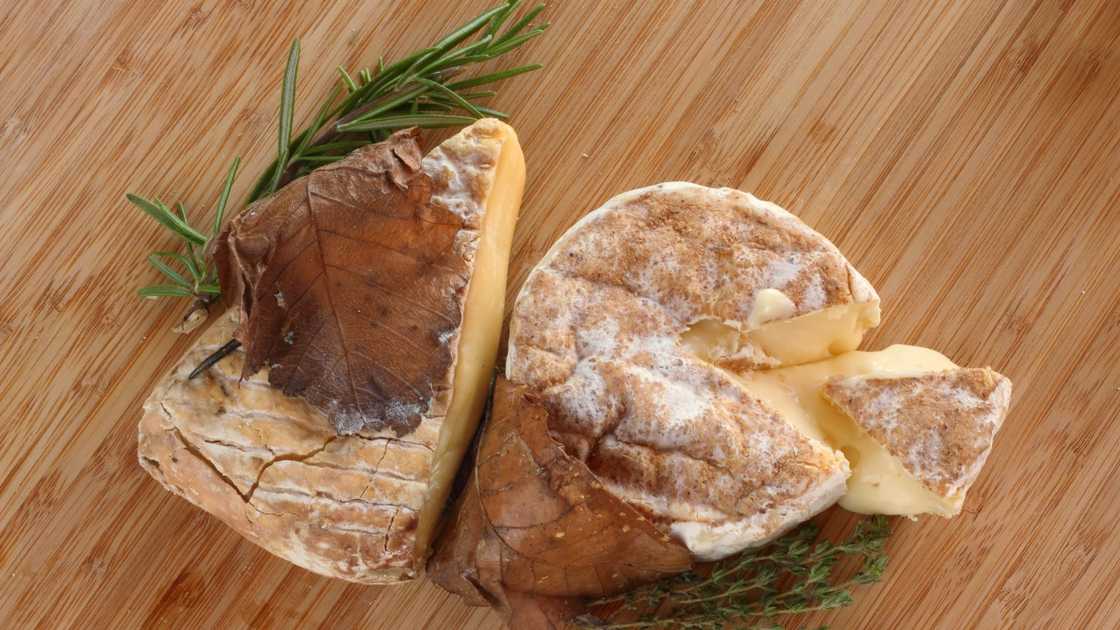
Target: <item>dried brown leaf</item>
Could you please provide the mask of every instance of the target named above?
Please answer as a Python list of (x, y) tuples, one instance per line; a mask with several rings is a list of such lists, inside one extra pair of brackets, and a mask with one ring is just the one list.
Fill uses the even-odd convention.
[(580, 613), (580, 598), (609, 596), (690, 568), (689, 553), (628, 504), (609, 492), (583, 463), (569, 455), (548, 433), (548, 412), (527, 389), (499, 378), (495, 390), (492, 412), (479, 445), (476, 464), (428, 566), (429, 576), (438, 584), (475, 605), (492, 605), (506, 613), (514, 627), (547, 627)]
[(455, 240), (463, 221), (445, 208), (429, 204), (432, 183), (422, 169), (416, 129), (395, 133), (387, 141), (361, 148), (343, 160), (318, 169), (253, 205), (229, 224), (214, 248), (224, 294), (240, 301), (243, 319), (236, 337), (246, 346), (245, 375), (268, 366), (270, 385), (323, 409), (339, 433), (390, 428), (402, 435), (416, 426), (434, 393), (432, 388), (451, 367), (451, 350), (443, 341), (461, 324), (461, 296), (469, 278), (463, 259), (455, 253)]

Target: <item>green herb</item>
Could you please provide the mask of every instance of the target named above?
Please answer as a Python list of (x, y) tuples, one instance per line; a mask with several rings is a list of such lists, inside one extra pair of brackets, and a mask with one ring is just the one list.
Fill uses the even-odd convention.
[[(709, 573), (688, 572), (616, 597), (593, 602), (594, 606), (622, 603), (622, 607), (603, 620), (588, 618), (580, 620), (587, 626), (602, 629), (686, 628), (692, 630), (714, 630), (726, 628), (781, 628), (776, 620), (779, 616), (845, 607), (853, 602), (851, 590), (856, 585), (879, 582), (888, 563), (884, 547), (890, 532), (886, 517), (876, 516), (860, 522), (854, 532), (843, 542), (818, 541), (819, 528), (810, 522), (767, 546), (748, 551), (715, 564)], [(860, 566), (851, 577), (837, 581), (833, 574), (839, 562), (846, 557), (861, 559)]]
[(524, 0), (508, 0), (498, 6), (486, 11), (432, 45), (386, 65), (381, 59), (375, 69), (362, 68), (354, 75), (343, 66), (338, 66), (339, 83), (336, 89), (320, 106), (319, 113), (311, 124), (293, 136), (291, 122), (285, 119), (285, 112), (290, 114), (299, 55), (298, 42), (293, 44), (282, 90), (280, 145), (277, 157), (260, 178), (249, 196), (250, 203), (268, 194), (315, 167), (341, 158), (358, 146), (385, 139), (393, 131), (410, 127), (433, 128), (463, 126), (483, 117), (508, 118), (507, 114), (483, 106), (479, 101), (493, 96), (493, 92), (464, 92), (466, 88), (490, 84), (540, 68), (540, 64), (528, 64), (459, 81), (451, 81), (469, 66), (485, 62), (507, 53), (545, 32), (548, 23), (531, 24), (545, 6), (538, 5), (525, 12), (522, 18), (502, 30)]
[[(511, 25), (505, 26), (524, 0), (509, 0), (483, 13), (430, 46), (386, 65), (380, 58), (375, 69), (363, 68), (353, 74), (338, 66), (339, 82), (319, 107), (311, 125), (293, 134), (300, 42), (292, 42), (281, 86), (277, 156), (256, 182), (247, 200), (247, 204), (269, 195), (292, 180), (326, 164), (337, 161), (356, 148), (387, 138), (393, 131), (409, 127), (433, 128), (463, 126), (485, 116), (506, 118), (507, 114), (486, 107), (479, 102), (495, 95), (493, 91), (465, 91), (469, 88), (491, 84), (542, 67), (538, 64), (528, 64), (459, 81), (451, 81), (468, 67), (502, 56), (545, 32), (548, 23), (532, 24), (545, 6), (535, 5)], [(180, 203), (174, 212), (159, 200), (128, 194), (127, 199), (185, 241), (186, 254), (162, 251), (149, 254), (149, 262), (171, 282), (140, 288), (141, 297), (194, 297), (198, 310), (221, 295), (217, 279), (207, 260), (209, 242), (218, 234), (239, 160), (235, 160), (221, 195), (212, 228), (206, 234), (191, 226)]]
[[(279, 119), (278, 163), (286, 165), (288, 161), (294, 113), (295, 89), (298, 73), (298, 64), (300, 52), (299, 39), (292, 42), (282, 84)], [(267, 189), (269, 193), (274, 192), (278, 187), (282, 169), (274, 169)]]
[[(240, 164), (240, 158), (235, 158), (229, 170), (222, 190), (218, 198), (214, 219), (209, 232), (205, 235), (189, 225), (185, 206), (181, 203), (175, 203), (175, 213), (157, 198), (149, 199), (131, 193), (126, 195), (129, 201), (184, 240), (187, 254), (159, 250), (148, 255), (149, 263), (162, 273), (171, 283), (145, 286), (138, 290), (139, 295), (146, 298), (155, 298), (168, 296), (191, 297), (206, 302), (212, 301), (220, 292), (215, 271), (209, 264), (205, 252), (211, 240), (218, 235), (229, 199), (231, 189)], [(169, 265), (168, 261), (178, 262), (188, 273), (188, 278)]]

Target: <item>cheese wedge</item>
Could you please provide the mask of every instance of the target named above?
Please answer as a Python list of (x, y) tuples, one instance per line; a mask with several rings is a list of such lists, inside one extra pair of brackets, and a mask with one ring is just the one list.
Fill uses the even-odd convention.
[(680, 539), (698, 559), (716, 559), (769, 540), (835, 502), (844, 491), (850, 467), (838, 451), (801, 433), (742, 386), (732, 372), (818, 360), (857, 347), (865, 331), (879, 322), (878, 298), (873, 289), (830, 242), (783, 209), (742, 192), (677, 182), (622, 193), (582, 219), (558, 240), (525, 282), (514, 307), (506, 369), (509, 380), (536, 388), (552, 412), (550, 431), (571, 453), (582, 459), (612, 492), (643, 511)]
[(237, 352), (195, 380), (186, 376), (200, 360), (230, 338), (238, 323), (235, 311), (220, 317), (156, 389), (146, 403), (139, 429), (139, 460), (146, 470), (167, 488), (218, 517), (247, 538), (276, 554), (316, 573), (362, 583), (395, 582), (411, 578), (420, 571), (455, 474), (477, 426), (493, 370), (501, 329), (508, 260), (525, 178), (524, 159), (514, 130), (498, 120), (482, 119), (444, 142), (425, 157), (421, 166), (433, 182), (432, 201), (461, 216), (466, 227), (457, 234), (457, 247), (471, 272), (461, 304), (461, 325), (442, 342), (453, 348), (454, 361), (446, 374), (432, 375), (431, 400), (418, 428), (404, 436), (387, 431), (338, 436), (320, 411), (269, 387), (266, 369), (239, 383), (243, 355)]
[[(858, 450), (855, 471), (848, 492), (841, 500), (841, 506), (856, 512), (916, 515), (922, 512), (949, 517), (959, 513), (966, 493), (986, 461), (1010, 403), (1011, 385), (1010, 380), (989, 369), (963, 368), (937, 372), (906, 374), (874, 373), (860, 376), (834, 377), (825, 385), (823, 394), (848, 417), (845, 442)], [(897, 493), (879, 486), (912, 487), (915, 483), (921, 488)]]
[(844, 495), (838, 501), (843, 508), (860, 513), (903, 515), (933, 514), (948, 517), (959, 514), (966, 492), (983, 465), (1009, 405), (1011, 382), (991, 370), (960, 368), (940, 353), (922, 347), (895, 345), (879, 352), (853, 352), (828, 360), (800, 366), (747, 373), (738, 376), (750, 392), (805, 434), (842, 452), (853, 470)]

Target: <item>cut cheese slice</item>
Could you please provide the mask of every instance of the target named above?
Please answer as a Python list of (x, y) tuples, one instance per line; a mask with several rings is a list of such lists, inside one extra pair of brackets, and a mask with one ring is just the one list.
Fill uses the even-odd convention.
[(821, 360), (855, 350), (860, 344), (866, 331), (880, 324), (879, 301), (843, 304), (796, 316), (793, 302), (780, 290), (769, 288), (759, 292), (745, 326), (739, 322), (726, 322), (705, 318), (693, 323), (682, 335), (682, 341), (692, 352), (708, 361), (734, 371), (742, 371), (758, 366), (797, 365)]
[(880, 319), (879, 302), (865, 302), (835, 306), (789, 319), (769, 323), (747, 333), (748, 341), (766, 356), (773, 357), (781, 365), (796, 365), (820, 360), (855, 350), (860, 344), (866, 331), (879, 325)]
[[(1010, 402), (1011, 385), (1009, 380), (989, 369), (960, 368), (945, 371), (911, 375), (875, 373), (857, 376), (833, 377), (824, 388), (824, 395), (850, 419), (848, 426), (851, 439), (876, 445), (873, 456), (882, 461), (884, 452), (892, 461), (890, 469), (865, 470), (858, 480), (858, 487), (841, 499), (841, 505), (853, 511), (900, 514), (934, 513), (943, 516), (953, 516), (960, 512), (966, 493), (988, 457), (995, 435), (1002, 423)], [(919, 513), (912, 505), (880, 505), (889, 493), (880, 491), (876, 486), (880, 478), (888, 483), (903, 476), (922, 488), (908, 493), (924, 508)], [(855, 469), (866, 468), (865, 463), (854, 464)]]
[[(454, 376), (454, 388), (437, 444), (426, 503), (420, 513), (417, 534), (417, 552), (422, 557), (426, 555), (459, 466), (478, 426), (493, 375), (502, 330), (509, 258), (525, 182), (525, 162), (517, 137), (512, 127), (492, 119), (484, 119), (435, 149), (425, 159), (424, 168), (443, 190), (455, 191), (444, 196), (449, 205), (460, 203), (477, 208), (479, 194), (483, 195), (481, 227), (473, 274), (468, 288)], [(468, 163), (484, 178), (464, 178), (464, 167)], [(468, 133), (471, 129), (485, 141), (477, 141)], [(486, 188), (476, 188), (475, 181)]]
[(770, 539), (832, 504), (843, 492), (849, 471), (845, 458), (824, 443), (807, 438), (747, 392), (728, 370), (746, 370), (823, 358), (858, 345), (864, 331), (878, 323), (878, 298), (870, 285), (827, 240), (781, 208), (742, 192), (675, 182), (623, 193), (582, 219), (558, 240), (525, 282), (514, 307), (506, 368), (508, 379), (537, 389), (552, 412), (549, 423), (553, 435), (602, 479), (606, 487), (678, 537), (698, 559), (716, 559)]
[(462, 217), (464, 226), (456, 235), (456, 247), (471, 275), (461, 296), (461, 325), (440, 341), (452, 348), (453, 363), (445, 374), (431, 374), (431, 398), (418, 426), (408, 434), (364, 430), (355, 435), (338, 435), (319, 410), (269, 387), (267, 369), (240, 381), (243, 354), (236, 352), (195, 380), (187, 380), (187, 374), (204, 357), (230, 338), (239, 319), (234, 311), (220, 317), (148, 398), (139, 429), (139, 458), (142, 465), (167, 488), (218, 517), (240, 533), (275, 554), (317, 573), (363, 583), (395, 582), (411, 578), (420, 571), (455, 474), (477, 426), (492, 375), (500, 335), (509, 252), (525, 179), (523, 156), (514, 131), (502, 122), (485, 118), (441, 144), (424, 158), (421, 166), (432, 182), (432, 202)]
[(901, 515), (934, 514), (947, 517), (959, 513), (965, 492), (982, 467), (1009, 403), (1010, 381), (988, 370), (958, 368), (947, 357), (926, 348), (896, 345), (877, 352), (851, 352), (835, 358), (806, 365), (743, 374), (739, 376), (749, 391), (807, 436), (826, 443), (843, 453), (853, 471), (839, 505), (854, 512)]

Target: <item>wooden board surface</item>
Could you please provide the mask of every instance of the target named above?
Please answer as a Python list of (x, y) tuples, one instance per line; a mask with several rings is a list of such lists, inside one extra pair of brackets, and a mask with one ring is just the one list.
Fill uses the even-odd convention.
[[(1103, 628), (1120, 626), (1120, 482), (1120, 143), (1120, 4), (1109, 0), (916, 2), (575, 1), (549, 7), (553, 30), (517, 58), (543, 61), (547, 69), (503, 84), (495, 106), (512, 112), (527, 154), (530, 177), (515, 247), (510, 296), (552, 241), (582, 214), (618, 191), (668, 179), (734, 186), (779, 202), (835, 241), (880, 290), (885, 320), (867, 346), (904, 342), (936, 347), (963, 365), (991, 365), (1015, 381), (1014, 407), (960, 518), (897, 523), (886, 582), (859, 590), (855, 607), (806, 620), (839, 628)], [(168, 234), (123, 201), (125, 190), (181, 199), (206, 217), (232, 155), (246, 156), (238, 197), (272, 155), (280, 73), (290, 38), (302, 37), (301, 118), (328, 89), (336, 64), (368, 63), (424, 45), (478, 11), (486, 1), (336, 2), (52, 0), (0, 3), (0, 452), (0, 627), (218, 627), (493, 628), (496, 615), (464, 606), (427, 583), (376, 589), (321, 578), (272, 557), (158, 486), (135, 462), (136, 423), (147, 391), (192, 341), (169, 331), (184, 305), (137, 300), (133, 289), (156, 278), (143, 255), (173, 245)], [(851, 518), (836, 509), (826, 518), (830, 532), (849, 525)]]

